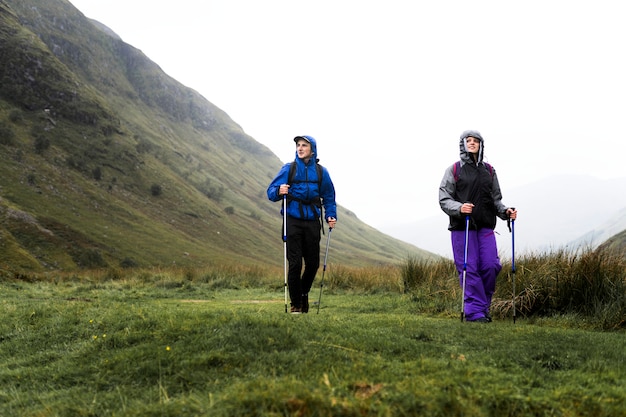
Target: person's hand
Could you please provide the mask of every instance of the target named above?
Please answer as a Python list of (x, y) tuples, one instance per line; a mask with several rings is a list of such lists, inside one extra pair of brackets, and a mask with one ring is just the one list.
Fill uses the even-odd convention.
[(332, 217), (328, 217), (328, 220), (327, 218), (329, 228), (331, 229), (335, 228), (336, 223), (336, 219)]
[(517, 214), (517, 210), (514, 208), (508, 208), (506, 211), (507, 216), (512, 220), (516, 220)]
[(286, 195), (288, 194), (290, 185), (288, 184), (281, 184), (279, 188), (279, 195)]
[(471, 214), (473, 210), (474, 204), (468, 202), (463, 204), (462, 205), (460, 211), (461, 213), (466, 214)]

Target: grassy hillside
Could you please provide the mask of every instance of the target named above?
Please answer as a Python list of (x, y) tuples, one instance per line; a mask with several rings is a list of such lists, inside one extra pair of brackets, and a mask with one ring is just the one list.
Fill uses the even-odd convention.
[[(178, 265), (200, 266), (212, 263), (233, 262), (247, 264), (265, 263), (282, 264), (279, 205), (266, 201), (265, 188), (283, 163), (267, 148), (248, 136), (229, 116), (193, 90), (172, 79), (142, 53), (86, 18), (65, 0), (0, 0), (0, 247), (0, 265), (5, 268), (36, 270), (88, 267)], [(354, 213), (339, 208), (340, 223), (333, 235), (333, 256), (346, 265), (398, 263), (408, 256), (429, 257), (433, 255), (387, 236), (361, 222)], [(292, 139), (285, 138), (286, 147)]]
[(625, 230), (615, 235), (606, 241), (601, 245), (599, 247), (600, 250), (607, 250), (614, 253), (621, 254), (626, 257), (626, 230)]

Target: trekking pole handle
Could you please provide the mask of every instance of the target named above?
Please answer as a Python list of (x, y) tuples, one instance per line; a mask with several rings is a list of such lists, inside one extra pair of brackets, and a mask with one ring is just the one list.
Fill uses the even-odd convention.
[[(516, 222), (515, 221), (515, 219), (511, 219), (510, 214), (511, 213), (507, 213), (507, 226), (510, 232), (512, 232), (511, 222), (512, 223)], [(515, 211), (515, 207), (510, 207), (509, 209), (513, 211)], [(508, 212), (508, 209), (507, 210)]]
[[(465, 215), (468, 216), (471, 214), (473, 207), (474, 209), (474, 204), (471, 202), (470, 201), (466, 201), (464, 204), (463, 202), (460, 208), (460, 213)], [(467, 209), (469, 209), (469, 212), (463, 212), (463, 208), (465, 207)]]

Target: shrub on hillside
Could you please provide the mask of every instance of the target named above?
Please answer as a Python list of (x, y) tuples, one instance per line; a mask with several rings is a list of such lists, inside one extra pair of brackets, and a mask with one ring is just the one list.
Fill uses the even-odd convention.
[(41, 136), (37, 136), (34, 141), (34, 144), (35, 152), (39, 154), (43, 154), (50, 146), (50, 141), (48, 138)]
[(3, 125), (5, 124), (0, 124), (0, 144), (5, 145), (12, 145), (15, 135), (14, 131), (8, 126)]
[(82, 268), (86, 269), (90, 269), (106, 267), (107, 263), (104, 259), (100, 251), (96, 249), (86, 249), (79, 253), (75, 258), (75, 262)]
[(9, 120), (13, 123), (18, 123), (22, 121), (23, 121), (24, 118), (22, 112), (21, 112), (17, 110), (12, 110), (9, 114)]
[(120, 261), (120, 267), (125, 268), (135, 268), (139, 266), (137, 262), (134, 259), (130, 258), (127, 257)]
[(153, 184), (150, 189), (152, 195), (155, 196), (160, 196), (162, 193), (162, 187), (158, 184)]

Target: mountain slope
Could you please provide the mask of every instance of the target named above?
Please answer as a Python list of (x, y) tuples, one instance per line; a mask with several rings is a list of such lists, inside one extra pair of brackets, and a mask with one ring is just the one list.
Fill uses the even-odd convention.
[[(249, 137), (230, 117), (195, 91), (173, 80), (140, 51), (127, 44), (101, 24), (94, 24), (65, 0), (0, 0), (0, 267), (33, 270), (85, 267), (171, 265), (200, 266), (216, 262), (282, 265), (282, 251), (280, 205), (268, 202), (264, 190), (283, 163), (266, 147)], [(409, 255), (421, 258), (434, 255), (390, 237), (362, 223), (354, 213), (339, 208), (340, 223), (333, 235), (331, 260), (354, 266), (401, 262)], [(292, 138), (285, 138), (288, 147)]]
[(605, 241), (599, 246), (599, 250), (606, 250), (622, 256), (626, 256), (626, 230), (623, 230)]
[(569, 243), (568, 246), (573, 247), (592, 248), (594, 249), (609, 240), (618, 236), (622, 232), (626, 231), (626, 206), (608, 218), (601, 224)]

